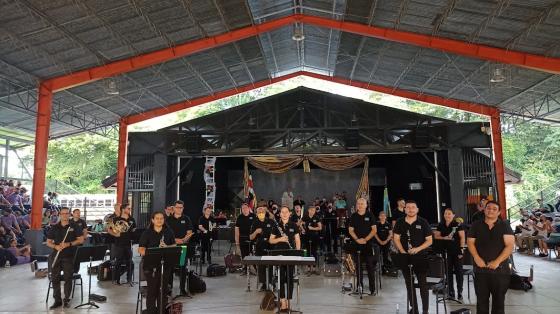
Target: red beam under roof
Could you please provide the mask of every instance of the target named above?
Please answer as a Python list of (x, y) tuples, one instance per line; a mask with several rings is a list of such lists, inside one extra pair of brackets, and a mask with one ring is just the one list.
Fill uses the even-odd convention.
[(211, 95), (184, 101), (173, 104), (166, 107), (158, 108), (123, 118), (126, 124), (131, 124), (141, 122), (156, 117), (192, 107), (245, 92), (302, 75), (319, 79), (352, 86), (379, 92), (421, 101), (452, 108), (488, 116), (492, 116), (498, 112), (497, 108), (481, 104), (436, 96), (423, 94), (395, 88), (358, 81), (335, 77), (303, 71), (285, 75), (272, 79), (265, 80), (219, 92)]
[(268, 32), (298, 22), (305, 24), (328, 28), (375, 38), (443, 51), (464, 56), (498, 62), (555, 74), (560, 74), (560, 58), (556, 58), (470, 43), (457, 40), (384, 28), (314, 16), (301, 15), (297, 14), (284, 17), (256, 25), (249, 26), (218, 35), (197, 40), (133, 57), (90, 68), (47, 80), (54, 92), (89, 83), (100, 79), (112, 77), (121, 74), (142, 69), (147, 67), (186, 56)]

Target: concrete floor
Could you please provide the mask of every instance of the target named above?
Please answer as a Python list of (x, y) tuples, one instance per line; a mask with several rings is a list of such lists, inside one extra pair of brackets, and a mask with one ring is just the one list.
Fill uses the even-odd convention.
[[(322, 276), (306, 277), (302, 276), (302, 297), (301, 308), (304, 313), (327, 313), (333, 311), (337, 313), (395, 313), (399, 303), (400, 313), (404, 313), (406, 297), (402, 276), (398, 278), (383, 278), (383, 287), (379, 296), (365, 296), (362, 301), (358, 297), (345, 295), (340, 293), (341, 278), (326, 278)], [(517, 268), (523, 273), (528, 273), (530, 264), (535, 264), (535, 274), (534, 289), (528, 293), (509, 290), (506, 301), (506, 313), (543, 313), (558, 314), (560, 307), (560, 261), (515, 255)], [(204, 278), (207, 285), (207, 292), (196, 295), (193, 299), (185, 300), (183, 305), (184, 313), (268, 313), (259, 311), (259, 306), (262, 294), (256, 291), (246, 292), (246, 278), (236, 274), (229, 274), (225, 277), (213, 278)], [(35, 279), (30, 271), (29, 264), (0, 269), (0, 313), (42, 313), (47, 311), (45, 300), (48, 283), (47, 279)], [(53, 313), (134, 313), (136, 304), (137, 286), (116, 286), (108, 282), (99, 282), (93, 277), (92, 282), (92, 292), (107, 296), (109, 301), (99, 304), (101, 309), (81, 310), (70, 309), (53, 311)], [(464, 293), (465, 305), (448, 305), (452, 310), (464, 307), (474, 309), (476, 298), (471, 286), (471, 300), (467, 299), (465, 286)], [(82, 273), (85, 280), (84, 292), (87, 299), (87, 281), (86, 266), (82, 263)], [(436, 313), (434, 295), (430, 294), (430, 313)], [(71, 302), (72, 306), (79, 305), (79, 291)], [(253, 276), (252, 289), (257, 287)], [(439, 309), (442, 314), (444, 306), (440, 303)], [(49, 304), (53, 303), (51, 297)]]

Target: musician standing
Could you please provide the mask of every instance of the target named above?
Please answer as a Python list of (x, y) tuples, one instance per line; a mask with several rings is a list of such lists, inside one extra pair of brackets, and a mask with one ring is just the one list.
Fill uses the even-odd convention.
[(389, 254), (391, 242), (393, 235), (392, 228), (392, 224), (387, 220), (387, 216), (384, 211), (380, 211), (378, 215), (379, 219), (376, 224), (377, 232), (375, 236), (378, 245), (379, 245), (383, 260), (383, 271), (386, 272), (391, 268), (391, 261), (389, 261)]
[(131, 215), (131, 206), (126, 203), (121, 205), (121, 216), (113, 219), (113, 226), (107, 230), (111, 235), (115, 237), (114, 247), (115, 251), (114, 255), (115, 257), (114, 263), (113, 278), (114, 283), (120, 286), (120, 278), (125, 271), (122, 270), (124, 264), (127, 275), (127, 284), (132, 281), (133, 268), (132, 263), (132, 238), (136, 225), (134, 218)]
[[(63, 206), (60, 210), (60, 221), (51, 227), (47, 235), (47, 246), (53, 250), (49, 257), (49, 261), (53, 291), (54, 302), (50, 309), (54, 309), (64, 305), (65, 309), (69, 307), (69, 304), (73, 280), (75, 247), (83, 243), (83, 239), (81, 231), (76, 230), (70, 223), (70, 209)], [(62, 279), (64, 282), (64, 300), (61, 296), (61, 288), (60, 283)], [(63, 279), (60, 272), (63, 271)], [(56, 257), (58, 251), (58, 259)]]
[(87, 238), (88, 232), (87, 228), (87, 224), (84, 220), (80, 218), (80, 209), (74, 209), (72, 212), (72, 219), (70, 219), (70, 223), (77, 232), (79, 234), (83, 236), (84, 242)]
[[(160, 286), (161, 267), (159, 263), (153, 265), (149, 265), (144, 262), (142, 270), (147, 281), (147, 287), (148, 287), (146, 300), (147, 314), (157, 314), (159, 306), (165, 307), (167, 303), (167, 298), (169, 286), (169, 281), (173, 269), (173, 265), (164, 264), (163, 287)], [(151, 222), (147, 229), (142, 234), (139, 241), (138, 253), (143, 257), (146, 253), (146, 248), (155, 248), (169, 246), (175, 246), (175, 236), (172, 230), (165, 223), (165, 214), (160, 211), (152, 212), (151, 218)], [(163, 300), (159, 301), (160, 289), (163, 289)], [(156, 305), (156, 299), (158, 304)]]
[[(308, 209), (307, 215), (303, 218), (307, 239), (305, 246), (308, 252), (309, 256), (313, 256), (318, 262), (318, 250), (320, 239), (320, 233), (322, 229), (321, 217), (316, 214), (316, 207), (311, 205)], [(309, 271), (308, 275), (314, 274), (318, 275), (320, 274), (317, 269), (316, 264), (309, 267)]]
[(406, 216), (398, 219), (395, 224), (393, 230), (393, 241), (399, 253), (396, 257), (396, 264), (402, 271), (406, 286), (409, 300), (413, 314), (419, 313), (417, 304), (416, 289), (411, 285), (412, 275), (409, 265), (412, 265), (412, 269), (418, 281), (422, 301), (423, 313), (428, 313), (429, 307), (429, 292), (427, 282), (427, 278), (428, 262), (426, 256), (426, 249), (432, 245), (432, 232), (429, 223), (423, 218), (418, 216), (418, 208), (416, 202), (412, 200), (408, 200), (405, 204), (405, 210)]
[(515, 241), (512, 229), (508, 222), (499, 218), (500, 210), (499, 205), (493, 201), (488, 201), (485, 206), (484, 213), (485, 217), (484, 220), (478, 220), (473, 223), (468, 233), (467, 245), (475, 264), (474, 270), (475, 274), (474, 279), (474, 285), (477, 298), (477, 313), (482, 314), (489, 313), (490, 301), (488, 301), (492, 295), (492, 314), (500, 314), (504, 313), (504, 306), (505, 296), (509, 287), (511, 275), (511, 270), (509, 262), (509, 258), (513, 251)]
[[(354, 252), (354, 260), (358, 262), (365, 261), (368, 276), (370, 295), (375, 294), (375, 265), (377, 261), (377, 256), (374, 255), (372, 238), (373, 239), (377, 232), (374, 215), (370, 211), (366, 211), (367, 207), (367, 202), (365, 198), (358, 198), (356, 205), (356, 212), (351, 215), (349, 223), (349, 234), (354, 242), (356, 243), (356, 252)], [(359, 283), (363, 288), (363, 271), (357, 274)], [(360, 251), (360, 260), (358, 260), (358, 251)]]
[(323, 217), (325, 228), (325, 235), (324, 235), (327, 252), (332, 252), (336, 254), (338, 251), (338, 242), (337, 235), (338, 237), (337, 226), (337, 216), (336, 212), (333, 207), (333, 204), (329, 202), (326, 206), (324, 213), (324, 217)]
[[(290, 221), (290, 209), (286, 206), (282, 206), (280, 214), (281, 215), (281, 219), (278, 225), (278, 228), (274, 228), (270, 236), (269, 243), (277, 250), (295, 249), (300, 251), (301, 247), (301, 243), (299, 235), (299, 228), (294, 222)], [(292, 298), (293, 290), (293, 282), (294, 266), (289, 266), (280, 266), (280, 288), (279, 286), (281, 302), (280, 309), (283, 312), (289, 308), (289, 302)]]
[(209, 265), (211, 263), (211, 255), (212, 233), (212, 228), (215, 223), (214, 219), (212, 216), (212, 208), (208, 206), (203, 210), (203, 215), (199, 219), (198, 228), (200, 232), (201, 244), (201, 261), (203, 265), (204, 263), (205, 255)]
[[(237, 218), (235, 226), (235, 241), (237, 249), (240, 253), (242, 258), (249, 255), (251, 250), (250, 233), (250, 229), (253, 223), (254, 219), (254, 215), (250, 212), (250, 208), (247, 203), (243, 203), (241, 209), (241, 214)], [(246, 275), (246, 272), (241, 273)]]
[[(268, 251), (270, 248), (269, 239), (273, 228), (276, 228), (276, 221), (266, 216), (266, 208), (263, 202), (260, 201), (256, 211), (257, 217), (253, 223), (251, 229), (250, 240), (255, 242), (256, 245), (255, 256), (263, 256), (268, 255)], [(260, 291), (263, 291), (267, 289), (266, 284), (266, 266), (258, 266), (258, 278), (261, 285)], [(269, 281), (272, 277), (272, 267), (269, 267)]]
[(448, 291), (448, 297), (455, 299), (453, 273), (455, 273), (457, 284), (457, 299), (462, 301), (463, 275), (463, 256), (466, 243), (465, 232), (462, 225), (461, 225), (455, 221), (455, 215), (451, 207), (444, 210), (444, 221), (439, 223), (436, 231), (434, 231), (434, 239), (441, 241), (441, 249), (446, 253), (447, 267)]
[(113, 207), (114, 207), (114, 212), (105, 216), (104, 219), (105, 227), (104, 225), (105, 232), (106, 230), (109, 235), (106, 242), (110, 244), (110, 260), (113, 261), (115, 260), (115, 253), (117, 250), (115, 247), (114, 241), (115, 237), (110, 234), (109, 230), (114, 223), (114, 220), (119, 217), (120, 217), (121, 213), (121, 205), (123, 205), (119, 203), (115, 203)]
[[(173, 214), (166, 218), (166, 222), (175, 236), (175, 244), (181, 246), (190, 244), (190, 240), (193, 234), (193, 226), (191, 221), (189, 217), (183, 214), (184, 208), (184, 202), (178, 199), (173, 206)], [(186, 288), (187, 264), (188, 263), (184, 263), (180, 268), (180, 296), (184, 296), (188, 295)], [(194, 251), (190, 248), (193, 246), (189, 246), (187, 253), (190, 257), (192, 253), (188, 251)], [(173, 280), (173, 277), (170, 278)]]

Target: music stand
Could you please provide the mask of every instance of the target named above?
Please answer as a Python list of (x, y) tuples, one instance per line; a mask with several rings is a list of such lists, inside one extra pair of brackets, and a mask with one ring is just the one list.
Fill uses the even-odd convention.
[[(295, 256), (304, 257), (305, 255), (305, 250), (289, 249), (275, 249), (273, 250), (268, 250), (268, 254), (271, 256)], [(277, 313), (281, 312), (280, 311), (280, 289), (282, 289), (281, 284), (281, 267), (276, 265), (277, 269), (277, 281), (278, 287), (277, 300)], [(289, 313), (301, 313), (301, 311), (296, 310), (292, 310), (290, 305)], [(286, 276), (288, 277), (289, 269), (288, 265), (286, 271)], [(288, 297), (287, 288), (285, 286), (286, 291), (285, 292), (285, 296)], [(286, 285), (289, 285), (288, 280), (289, 278), (286, 278)]]
[[(95, 246), (82, 246), (78, 247), (76, 253), (75, 262), (80, 263), (89, 261), (89, 267), (91, 270), (93, 261), (101, 261), (104, 259), (107, 249), (107, 245), (99, 245)], [(98, 308), (100, 307), (93, 301), (91, 301), (91, 283), (92, 271), (89, 271), (88, 294), (88, 302), (79, 305), (74, 308), (76, 309), (87, 306)]]
[(164, 265), (172, 268), (180, 264), (180, 258), (182, 247), (175, 247), (153, 248), (147, 248), (144, 258), (144, 268), (155, 268), (160, 266), (160, 284), (159, 307), (159, 313), (162, 314), (164, 313), (163, 304), (163, 293), (164, 289), (163, 282), (164, 269)]

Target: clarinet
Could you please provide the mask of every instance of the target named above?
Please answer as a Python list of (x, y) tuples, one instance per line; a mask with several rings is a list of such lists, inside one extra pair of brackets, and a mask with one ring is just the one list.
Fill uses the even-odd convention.
[[(280, 220), (280, 224), (277, 224), (277, 227), (282, 237), (286, 236), (286, 235), (283, 230), (281, 226), (280, 225), (283, 222), (281, 221)], [(289, 240), (289, 236), (288, 238), (288, 242), (287, 242), (290, 249), (294, 249), (293, 248)]]
[(407, 245), (408, 247), (407, 252), (412, 248), (411, 239), (410, 231), (408, 229), (407, 231)]

